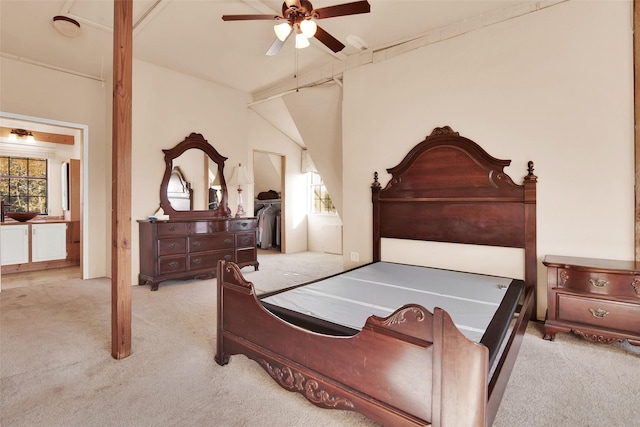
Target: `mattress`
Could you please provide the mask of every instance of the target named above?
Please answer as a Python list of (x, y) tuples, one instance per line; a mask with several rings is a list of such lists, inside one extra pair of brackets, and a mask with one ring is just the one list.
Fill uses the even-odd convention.
[(320, 332), (344, 335), (357, 333), (364, 325), (368, 317), (372, 315), (387, 317), (405, 304), (418, 304), (432, 312), (436, 306), (448, 312), (457, 327), (468, 339), (485, 344), (490, 348), (490, 358), (496, 352), (508, 328), (524, 286), (521, 281), (509, 278), (385, 262), (370, 264), (318, 281), (262, 296), (261, 301), (266, 308), (291, 323)]

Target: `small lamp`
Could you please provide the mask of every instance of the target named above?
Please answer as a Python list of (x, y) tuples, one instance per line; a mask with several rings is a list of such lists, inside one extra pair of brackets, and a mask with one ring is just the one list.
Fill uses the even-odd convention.
[(235, 217), (243, 217), (247, 215), (242, 205), (242, 185), (247, 185), (252, 184), (252, 181), (248, 174), (247, 169), (240, 164), (236, 168), (235, 166), (233, 174), (229, 184), (238, 186), (238, 206)]

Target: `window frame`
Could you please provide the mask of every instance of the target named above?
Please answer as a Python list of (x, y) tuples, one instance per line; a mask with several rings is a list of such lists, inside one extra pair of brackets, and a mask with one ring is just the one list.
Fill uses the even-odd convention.
[[(333, 216), (337, 215), (337, 211), (329, 193), (325, 186), (321, 176), (318, 172), (311, 171), (306, 174), (308, 174), (309, 192), (310, 190), (309, 201), (309, 207), (308, 211), (310, 215), (328, 215)], [(326, 196), (331, 207), (327, 210), (323, 209), (320, 212), (316, 211), (316, 201), (319, 201), (321, 206), (326, 207), (327, 201), (323, 199), (322, 195)], [(320, 187), (321, 197), (316, 199), (316, 193), (315, 189)]]
[[(6, 162), (7, 174), (0, 174), (0, 180), (7, 183), (6, 191), (2, 193), (2, 187), (0, 187), (0, 199), (11, 205), (9, 211), (16, 211), (15, 200), (16, 197), (26, 199), (26, 207), (25, 212), (38, 211), (42, 215), (47, 215), (49, 210), (49, 169), (50, 163), (48, 159), (44, 158), (25, 156), (15, 156), (0, 154), (0, 162)], [(26, 161), (26, 175), (11, 175), (11, 164), (12, 160), (17, 160)], [(27, 189), (26, 193), (20, 193), (16, 196), (11, 194), (13, 186), (10, 183), (17, 180), (27, 180)], [(44, 173), (42, 176), (38, 175), (31, 175), (32, 170), (29, 163), (33, 161), (44, 162)], [(37, 188), (33, 187), (31, 183), (37, 181), (41, 181), (38, 185), (41, 189), (44, 181), (44, 195), (33, 195)], [(44, 198), (44, 210), (38, 207), (42, 198)], [(33, 202), (34, 198), (37, 202)]]

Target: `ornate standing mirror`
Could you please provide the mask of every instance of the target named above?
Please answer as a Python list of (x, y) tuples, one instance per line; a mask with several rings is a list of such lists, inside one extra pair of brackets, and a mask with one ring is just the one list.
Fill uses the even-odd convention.
[[(192, 133), (172, 149), (163, 150), (165, 161), (165, 171), (160, 188), (160, 205), (166, 214), (173, 218), (196, 219), (221, 218), (227, 218), (231, 216), (231, 212), (228, 206), (228, 195), (224, 173), (224, 163), (227, 158), (221, 155), (198, 133)], [(201, 170), (203, 166), (202, 161), (194, 161), (200, 151), (204, 152), (211, 161), (204, 162), (208, 164), (213, 163), (218, 167), (214, 173), (218, 184), (219, 183), (221, 196), (215, 209), (193, 210), (194, 189), (208, 194), (210, 183), (202, 179), (204, 175)], [(177, 197), (175, 193), (177, 183), (187, 190)], [(194, 181), (189, 177), (198, 177), (198, 182)], [(188, 201), (183, 200), (187, 197)]]

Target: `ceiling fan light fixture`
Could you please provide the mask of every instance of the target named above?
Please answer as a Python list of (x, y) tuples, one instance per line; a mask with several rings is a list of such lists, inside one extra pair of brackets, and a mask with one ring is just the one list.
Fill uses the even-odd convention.
[(292, 30), (291, 25), (287, 22), (281, 22), (283, 23), (279, 23), (275, 24), (274, 29), (277, 38), (281, 41), (285, 41), (289, 35)]
[(299, 23), (300, 30), (302, 33), (306, 38), (310, 38), (314, 36), (317, 30), (317, 26), (316, 22), (310, 19), (306, 19)]
[(296, 34), (295, 47), (295, 48), (300, 49), (308, 47), (310, 43), (307, 37), (301, 32), (300, 32)]

